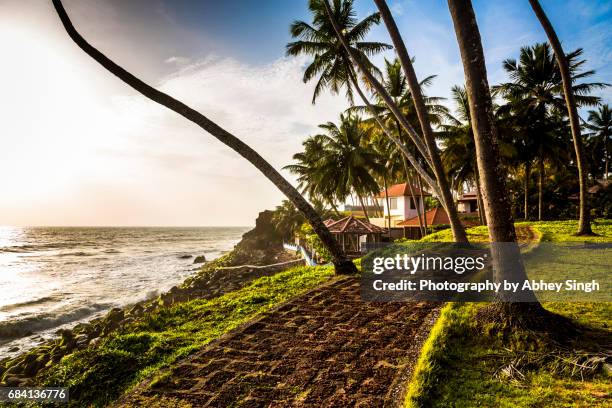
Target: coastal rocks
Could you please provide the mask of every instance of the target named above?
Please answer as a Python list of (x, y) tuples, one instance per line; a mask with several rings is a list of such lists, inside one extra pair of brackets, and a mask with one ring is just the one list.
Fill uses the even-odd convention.
[(199, 255), (201, 256), (196, 256), (193, 262), (194, 264), (198, 264), (206, 262), (206, 257), (203, 255)]
[(178, 259), (189, 259), (193, 257), (193, 255), (187, 254), (182, 254), (178, 256)]
[(255, 228), (247, 232), (242, 236), (242, 240), (235, 246), (232, 256), (232, 262), (235, 265), (248, 264), (258, 264), (262, 265), (274, 263), (275, 259), (279, 252), (282, 252), (282, 237), (277, 231), (273, 222), (274, 211), (267, 210), (260, 213), (257, 218)]
[(144, 309), (141, 304), (136, 304), (136, 305), (129, 309), (127, 314), (131, 316), (141, 316), (144, 310)]

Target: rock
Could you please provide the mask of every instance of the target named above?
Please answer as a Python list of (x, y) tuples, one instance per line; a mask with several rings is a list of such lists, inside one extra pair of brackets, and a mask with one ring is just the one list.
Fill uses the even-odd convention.
[(604, 372), (607, 376), (612, 377), (612, 364), (608, 363), (604, 363), (602, 368)]
[(203, 263), (206, 262), (206, 257), (203, 255), (202, 255), (195, 257), (195, 258), (193, 262), (195, 264)]
[(59, 345), (62, 349), (68, 350), (68, 351), (73, 349), (75, 347), (76, 343), (74, 335), (72, 331), (70, 330), (60, 330), (61, 339)]
[(24, 368), (23, 372), (25, 375), (30, 377), (35, 375), (38, 371), (42, 365), (40, 361), (37, 360), (38, 356), (35, 354), (28, 354), (24, 362)]
[(125, 314), (123, 310), (119, 308), (112, 308), (104, 319), (104, 326), (102, 331), (102, 335), (108, 334), (111, 331), (117, 328), (125, 317)]
[(142, 315), (144, 309), (143, 308), (140, 304), (137, 304), (131, 308), (128, 312), (128, 315), (134, 316), (138, 316)]
[(83, 334), (76, 337), (75, 341), (76, 343), (76, 347), (79, 348), (84, 348), (89, 342), (89, 338), (87, 335)]
[(255, 228), (243, 234), (241, 241), (236, 245), (232, 254), (232, 259), (231, 264), (235, 265), (246, 264), (268, 264), (273, 263), (274, 258), (282, 248), (282, 237), (277, 231), (273, 221), (274, 212), (268, 210), (260, 212), (256, 220)]
[(7, 376), (22, 374), (24, 369), (22, 365), (23, 364), (17, 364), (8, 368), (4, 374), (5, 377), (9, 377)]
[(92, 339), (89, 344), (90, 347), (96, 347), (102, 340), (102, 338), (98, 337), (93, 339)]
[(3, 381), (8, 387), (14, 387), (19, 386), (21, 379), (20, 377), (12, 376), (5, 376), (5, 379), (4, 377)]
[(178, 259), (189, 259), (193, 257), (193, 255), (187, 254), (182, 254), (184, 255), (180, 255), (179, 254)]
[(32, 386), (34, 383), (32, 379), (30, 378), (23, 378), (21, 379), (20, 379), (17, 386), (20, 387), (25, 387)]
[(89, 324), (85, 323), (79, 323), (72, 329), (74, 333), (79, 333), (88, 331), (90, 329)]
[(15, 352), (19, 350), (20, 348), (16, 346), (15, 347), (11, 347), (9, 350), (8, 348), (8, 352)]

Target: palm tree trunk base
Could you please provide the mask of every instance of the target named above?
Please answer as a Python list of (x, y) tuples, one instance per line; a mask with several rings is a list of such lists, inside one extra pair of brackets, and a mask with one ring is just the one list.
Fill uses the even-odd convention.
[(589, 236), (594, 237), (599, 236), (601, 235), (594, 233), (590, 228), (590, 224), (588, 230), (582, 231), (583, 230), (576, 232), (578, 233), (573, 234), (573, 236)]
[(544, 332), (548, 334), (553, 338), (560, 340), (578, 334), (579, 330), (575, 323), (568, 318), (551, 312), (543, 308), (539, 302), (493, 302), (478, 311), (476, 318), (480, 324), (493, 324), (503, 335), (510, 334), (517, 329), (521, 329), (539, 332)]
[(336, 276), (337, 275), (348, 275), (357, 274), (358, 270), (354, 263), (350, 260), (346, 259), (345, 259), (338, 261), (334, 261), (334, 267)]

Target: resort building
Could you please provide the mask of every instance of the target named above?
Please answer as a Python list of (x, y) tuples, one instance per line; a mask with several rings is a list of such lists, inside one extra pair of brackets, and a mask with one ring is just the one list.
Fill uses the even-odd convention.
[(344, 253), (349, 256), (360, 256), (363, 243), (377, 243), (381, 241), (381, 238), (387, 231), (383, 228), (351, 215), (338, 220), (328, 219), (324, 223), (340, 245)]
[[(411, 193), (411, 186), (407, 183), (402, 183), (388, 187), (387, 191), (382, 191), (375, 197), (384, 213), (384, 218), (371, 218), (371, 223), (381, 226), (389, 225), (389, 219), (392, 228), (396, 226), (400, 222), (417, 216), (417, 204), (422, 215), (424, 211), (425, 207), (424, 199), (432, 195), (424, 190), (421, 195), (421, 191), (417, 186), (412, 186), (412, 192), (416, 199), (416, 204)], [(387, 198), (388, 196), (389, 205), (387, 205)]]
[(457, 203), (457, 211), (461, 213), (474, 213), (478, 212), (478, 196), (476, 191), (471, 191), (463, 194), (458, 198)]

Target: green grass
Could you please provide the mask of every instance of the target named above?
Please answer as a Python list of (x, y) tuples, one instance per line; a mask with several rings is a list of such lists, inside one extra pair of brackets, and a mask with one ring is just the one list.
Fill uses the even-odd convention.
[[(405, 401), (406, 407), (549, 407), (578, 407), (611, 406), (612, 379), (601, 370), (582, 378), (580, 371), (572, 372), (576, 367), (569, 360), (584, 355), (579, 351), (561, 350), (546, 337), (532, 332), (516, 330), (508, 334), (491, 325), (484, 327), (476, 321), (475, 316), (482, 303), (451, 303), (444, 307), (421, 352)], [(587, 350), (604, 339), (610, 341), (611, 329), (612, 303), (593, 303), (547, 302), (542, 305), (549, 310), (571, 318), (587, 328), (577, 347)], [(578, 224), (574, 221), (519, 223), (533, 227), (543, 242), (612, 242), (612, 220), (598, 220), (594, 225), (595, 237), (577, 237), (573, 235)], [(444, 231), (428, 237), (429, 242), (447, 241), (451, 233)], [(507, 376), (501, 369), (512, 364), (516, 365), (521, 374)], [(486, 227), (478, 227), (467, 231), (473, 237), (486, 236)]]
[(46, 372), (38, 385), (61, 385), (70, 389), (70, 406), (103, 406), (113, 401), (132, 386), (202, 347), (213, 340), (284, 301), (318, 285), (332, 277), (333, 271), (332, 267), (299, 267), (268, 277), (259, 278), (243, 289), (209, 300), (195, 300), (164, 308), (144, 316), (121, 333), (112, 335), (105, 339), (95, 348), (88, 348), (65, 357)]

